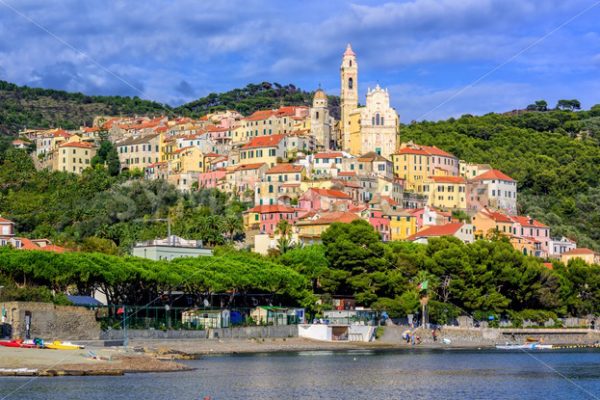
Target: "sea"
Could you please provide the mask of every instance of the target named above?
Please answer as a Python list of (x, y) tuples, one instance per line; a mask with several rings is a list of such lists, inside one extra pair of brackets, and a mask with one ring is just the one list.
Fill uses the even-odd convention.
[(533, 399), (600, 399), (600, 350), (592, 349), (523, 351), (479, 350), (439, 350), (411, 349), (396, 351), (320, 351), (242, 355), (207, 356), (193, 361), (185, 362), (195, 370), (185, 372), (129, 374), (119, 377), (110, 377), (0, 378), (0, 400), (100, 400), (139, 399), (143, 400), (238, 399), (366, 399), (370, 400), (385, 399)]

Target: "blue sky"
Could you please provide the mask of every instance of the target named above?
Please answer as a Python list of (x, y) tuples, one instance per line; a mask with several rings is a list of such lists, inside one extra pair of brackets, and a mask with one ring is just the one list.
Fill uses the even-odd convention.
[[(237, 1), (155, 0), (0, 0), (0, 79), (31, 86), (78, 91), (88, 94), (132, 95), (177, 105), (204, 95), (264, 81), (294, 84), (306, 90), (313, 90), (320, 84), (329, 93), (339, 94), (339, 63), (346, 43), (351, 42), (358, 57), (360, 98), (364, 99), (367, 88), (378, 83), (389, 89), (392, 103), (405, 123), (415, 119), (439, 119), (469, 113), (501, 112), (523, 107), (541, 97), (553, 104), (560, 98), (578, 98), (586, 109), (600, 101), (600, 3), (595, 0), (544, 1), (522, 0), (416, 0), (391, 2), (322, 0), (286, 1), (243, 0)], [(587, 8), (596, 5), (576, 18), (471, 87), (468, 86)]]

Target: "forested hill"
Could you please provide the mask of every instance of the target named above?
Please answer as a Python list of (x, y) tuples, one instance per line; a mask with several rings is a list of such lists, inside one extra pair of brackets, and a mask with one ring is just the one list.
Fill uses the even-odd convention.
[(600, 248), (600, 104), (587, 111), (571, 111), (567, 105), (560, 110), (518, 112), (505, 114), (490, 114), (478, 117), (467, 115), (460, 118), (437, 122), (421, 122), (401, 127), (401, 140), (405, 142), (411, 140), (422, 144), (435, 145), (453, 153), (461, 159), (476, 163), (489, 163), (494, 167), (500, 169), (519, 181), (519, 204), (520, 212), (539, 219), (551, 226), (553, 235), (563, 235), (576, 239), (581, 247)]
[(34, 88), (12, 84), (4, 81), (0, 81), (0, 134), (14, 134), (23, 128), (38, 128), (61, 127), (65, 129), (76, 129), (83, 125), (90, 125), (96, 115), (168, 115), (173, 113), (171, 107), (156, 102), (140, 99), (136, 97), (108, 96), (89, 96), (79, 93), (71, 93), (58, 90)]
[[(207, 96), (175, 108), (153, 101), (143, 100), (137, 97), (109, 96), (89, 96), (79, 93), (71, 93), (59, 90), (34, 88), (12, 84), (4, 81), (0, 81), (0, 134), (14, 134), (25, 128), (40, 128), (61, 127), (65, 129), (75, 129), (83, 125), (90, 125), (96, 115), (124, 116), (139, 115), (153, 116), (160, 115), (178, 115), (198, 117), (213, 111), (229, 109), (235, 109), (246, 116), (259, 109), (273, 108), (283, 105), (311, 105), (313, 93), (304, 91), (291, 84), (285, 85), (266, 82), (258, 84), (250, 84), (245, 87), (218, 94), (213, 92)], [(338, 115), (339, 97), (329, 96), (330, 105), (333, 115)]]
[[(259, 84), (248, 84), (245, 88), (239, 89), (234, 89), (220, 94), (212, 93), (204, 97), (176, 108), (176, 112), (183, 115), (199, 116), (213, 111), (233, 109), (247, 116), (257, 110), (263, 109), (276, 108), (282, 105), (294, 105), (298, 106), (303, 105), (307, 106), (311, 105), (314, 92), (308, 92), (296, 87), (292, 84), (284, 85), (277, 83), (264, 82)], [(334, 115), (338, 115), (339, 99), (337, 96), (329, 96), (329, 105)]]

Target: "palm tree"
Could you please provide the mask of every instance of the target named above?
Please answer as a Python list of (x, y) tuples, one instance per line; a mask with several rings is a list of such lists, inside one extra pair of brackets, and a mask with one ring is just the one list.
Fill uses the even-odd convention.
[(225, 216), (223, 220), (223, 229), (228, 235), (230, 242), (233, 242), (234, 236), (239, 233), (243, 233), (243, 225), (241, 220), (238, 215), (229, 213)]
[(288, 220), (282, 219), (277, 224), (276, 229), (276, 233), (280, 235), (278, 242), (277, 247), (280, 253), (283, 254), (290, 250), (293, 246), (291, 238), (292, 232), (292, 226)]

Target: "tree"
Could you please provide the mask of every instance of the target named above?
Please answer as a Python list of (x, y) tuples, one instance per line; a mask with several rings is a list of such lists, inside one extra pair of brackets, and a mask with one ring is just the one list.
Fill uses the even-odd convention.
[(577, 100), (576, 99), (568, 100), (562, 99), (557, 102), (557, 104), (556, 108), (562, 110), (567, 110), (572, 111), (581, 109), (581, 103)]
[(291, 235), (292, 235), (292, 226), (288, 220), (282, 219), (277, 223), (276, 229), (276, 233), (280, 236), (277, 242), (277, 248), (280, 254), (284, 254), (293, 247)]
[(104, 140), (100, 142), (100, 146), (95, 155), (91, 161), (91, 166), (94, 167), (98, 165), (102, 165), (106, 167), (109, 172), (110, 176), (117, 176), (120, 172), (121, 167), (119, 158), (118, 153), (115, 147), (109, 140)]
[(229, 213), (224, 217), (223, 222), (223, 229), (227, 232), (230, 242), (233, 242), (235, 235), (239, 234), (244, 232), (244, 228), (240, 216), (232, 213)]

